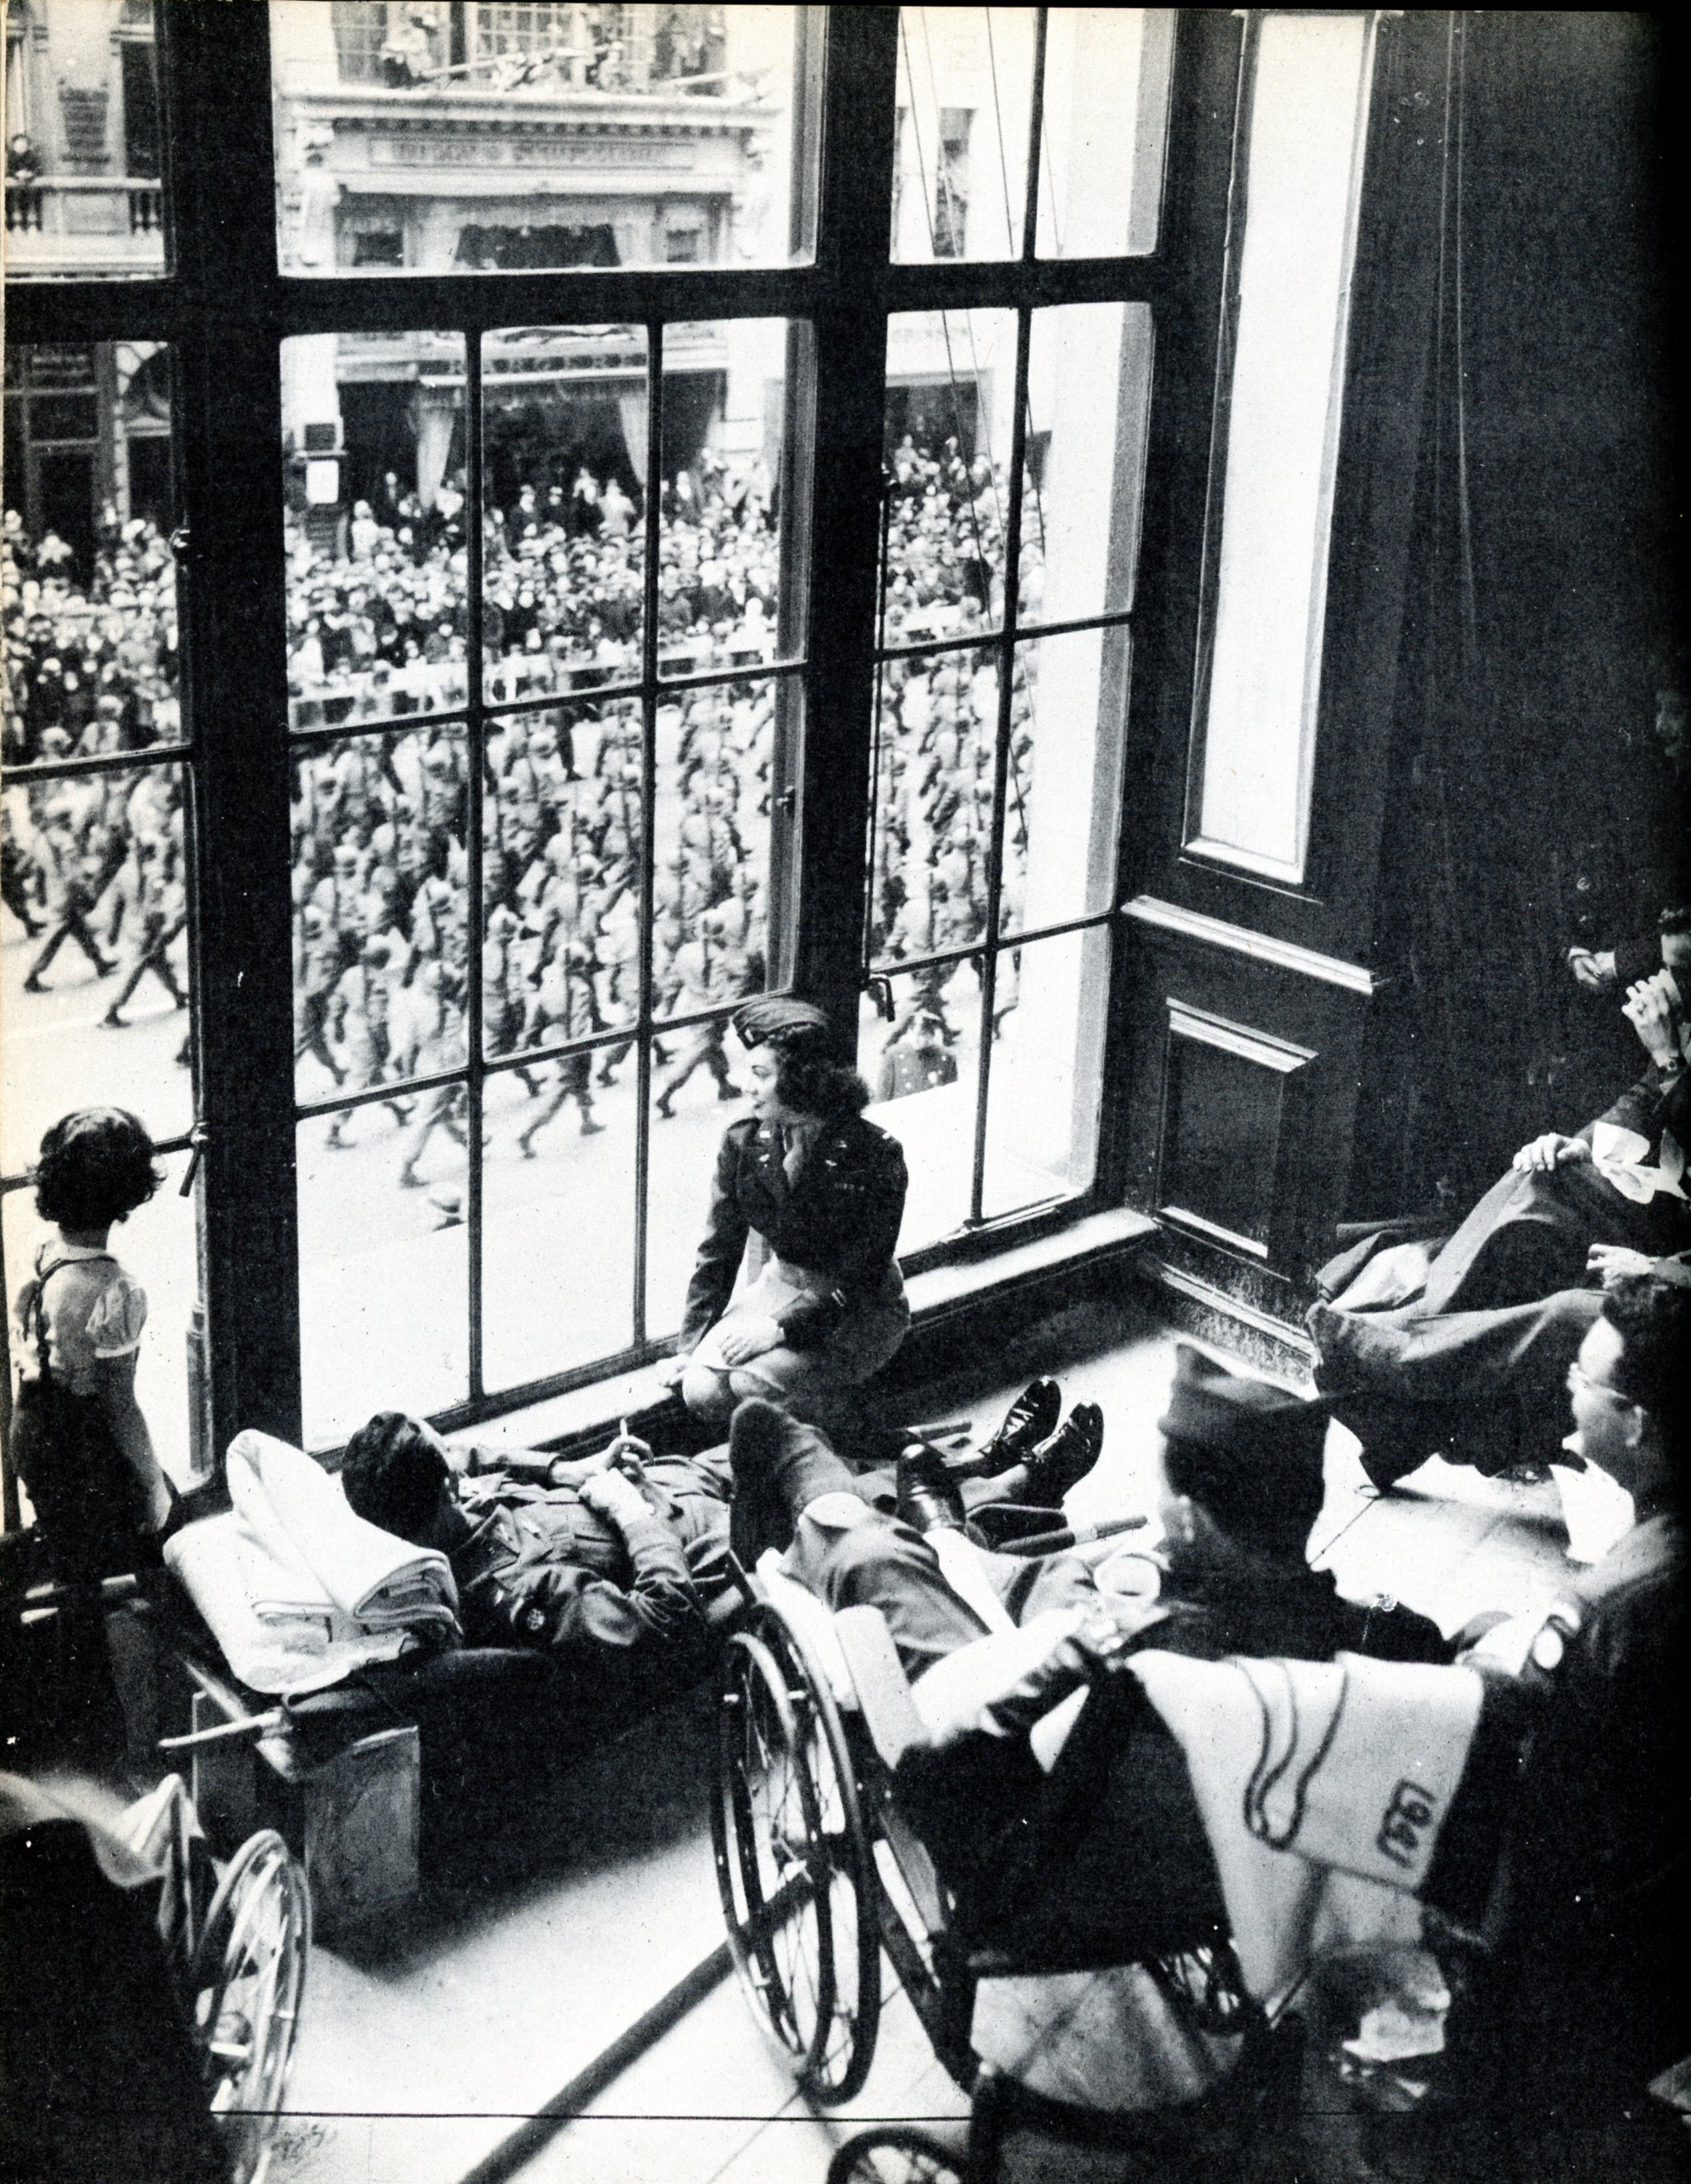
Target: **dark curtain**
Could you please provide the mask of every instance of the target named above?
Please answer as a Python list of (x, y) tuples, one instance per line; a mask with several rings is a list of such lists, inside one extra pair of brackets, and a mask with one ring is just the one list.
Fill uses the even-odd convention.
[(1566, 971), (1565, 950), (1577, 939), (1601, 948), (1651, 927), (1657, 910), (1686, 894), (1684, 792), (1655, 742), (1655, 691), (1682, 675), (1677, 445), (1671, 426), (1671, 191), (1660, 103), (1676, 72), (1660, 20), (1640, 14), (1510, 11), (1452, 18), (1448, 120), (1431, 381), (1423, 422), (1410, 585), (1400, 673), (1379, 956), (1399, 974), (1374, 1069), (1385, 1124), (1356, 1163), (1352, 1210), (1367, 1214), (1430, 1204), (1441, 1181), (1454, 1203), (1470, 1202), (1526, 1138), (1547, 1128), (1572, 1129), (1605, 1104), (1643, 1062), (1616, 1002), (1582, 994)]

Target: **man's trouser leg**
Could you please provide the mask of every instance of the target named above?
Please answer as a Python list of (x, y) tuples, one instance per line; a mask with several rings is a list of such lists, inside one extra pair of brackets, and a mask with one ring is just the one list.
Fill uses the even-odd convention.
[(912, 1679), (938, 1661), (987, 1635), (985, 1624), (947, 1585), (929, 1540), (909, 1526), (865, 1507), (862, 1520), (849, 1529), (834, 1529), (808, 1510), (800, 1518), (784, 1561), (789, 1574), (834, 1609), (857, 1605), (873, 1605), (885, 1616), (906, 1671)]

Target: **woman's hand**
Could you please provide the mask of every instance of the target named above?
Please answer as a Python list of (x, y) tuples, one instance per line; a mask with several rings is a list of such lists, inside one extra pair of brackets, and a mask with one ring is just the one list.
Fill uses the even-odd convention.
[(1630, 989), (1621, 1008), (1654, 1062), (1661, 1067), (1677, 1067), (1681, 1059), (1676, 1007), (1677, 991), (1671, 972), (1665, 968), (1649, 978), (1639, 981)]
[(1568, 950), (1566, 958), (1572, 977), (1578, 985), (1588, 991), (1602, 992), (1612, 988), (1616, 981), (1616, 957), (1613, 950), (1599, 952), (1576, 946)]
[(1515, 1154), (1512, 1163), (1513, 1169), (1523, 1173), (1549, 1173), (1560, 1165), (1590, 1159), (1590, 1148), (1581, 1139), (1551, 1132), (1531, 1141)]
[(1619, 1280), (1630, 1276), (1649, 1273), (1655, 1263), (1649, 1256), (1625, 1247), (1594, 1243), (1589, 1249), (1587, 1273), (1598, 1278), (1605, 1290), (1612, 1289)]
[(717, 1335), (717, 1348), (724, 1363), (730, 1367), (739, 1366), (779, 1346), (784, 1338), (779, 1324), (772, 1316), (740, 1319)]
[(659, 1384), (667, 1389), (674, 1389), (679, 1385), (691, 1362), (690, 1353), (679, 1353), (661, 1364), (658, 1369)]

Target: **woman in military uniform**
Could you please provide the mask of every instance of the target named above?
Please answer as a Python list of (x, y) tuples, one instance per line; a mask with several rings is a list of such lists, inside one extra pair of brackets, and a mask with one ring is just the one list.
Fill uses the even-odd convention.
[(804, 1001), (773, 997), (751, 1001), (735, 1015), (734, 1028), (751, 1055), (752, 1114), (728, 1126), (718, 1156), (706, 1228), (689, 1290), (678, 1351), (668, 1373), (695, 1416), (719, 1422), (746, 1396), (764, 1396), (804, 1417), (825, 1422), (840, 1415), (841, 1393), (865, 1381), (896, 1353), (909, 1323), (896, 1251), (907, 1181), (899, 1142), (862, 1117), (868, 1091), (860, 1077), (834, 1057), (831, 1029), (823, 1012)]

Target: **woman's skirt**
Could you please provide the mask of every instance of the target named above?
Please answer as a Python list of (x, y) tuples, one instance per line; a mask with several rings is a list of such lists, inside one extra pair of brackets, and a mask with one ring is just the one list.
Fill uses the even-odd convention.
[(692, 1354), (691, 1364), (732, 1376), (736, 1394), (762, 1394), (785, 1403), (862, 1384), (889, 1362), (901, 1346), (911, 1317), (897, 1262), (890, 1262), (885, 1277), (873, 1295), (853, 1301), (823, 1341), (801, 1351), (783, 1345), (731, 1368), (723, 1362), (718, 1345), (723, 1334), (750, 1318), (778, 1317), (801, 1297), (829, 1295), (837, 1284), (826, 1274), (790, 1265), (772, 1256), (748, 1286), (736, 1293), (721, 1319), (706, 1334)]

